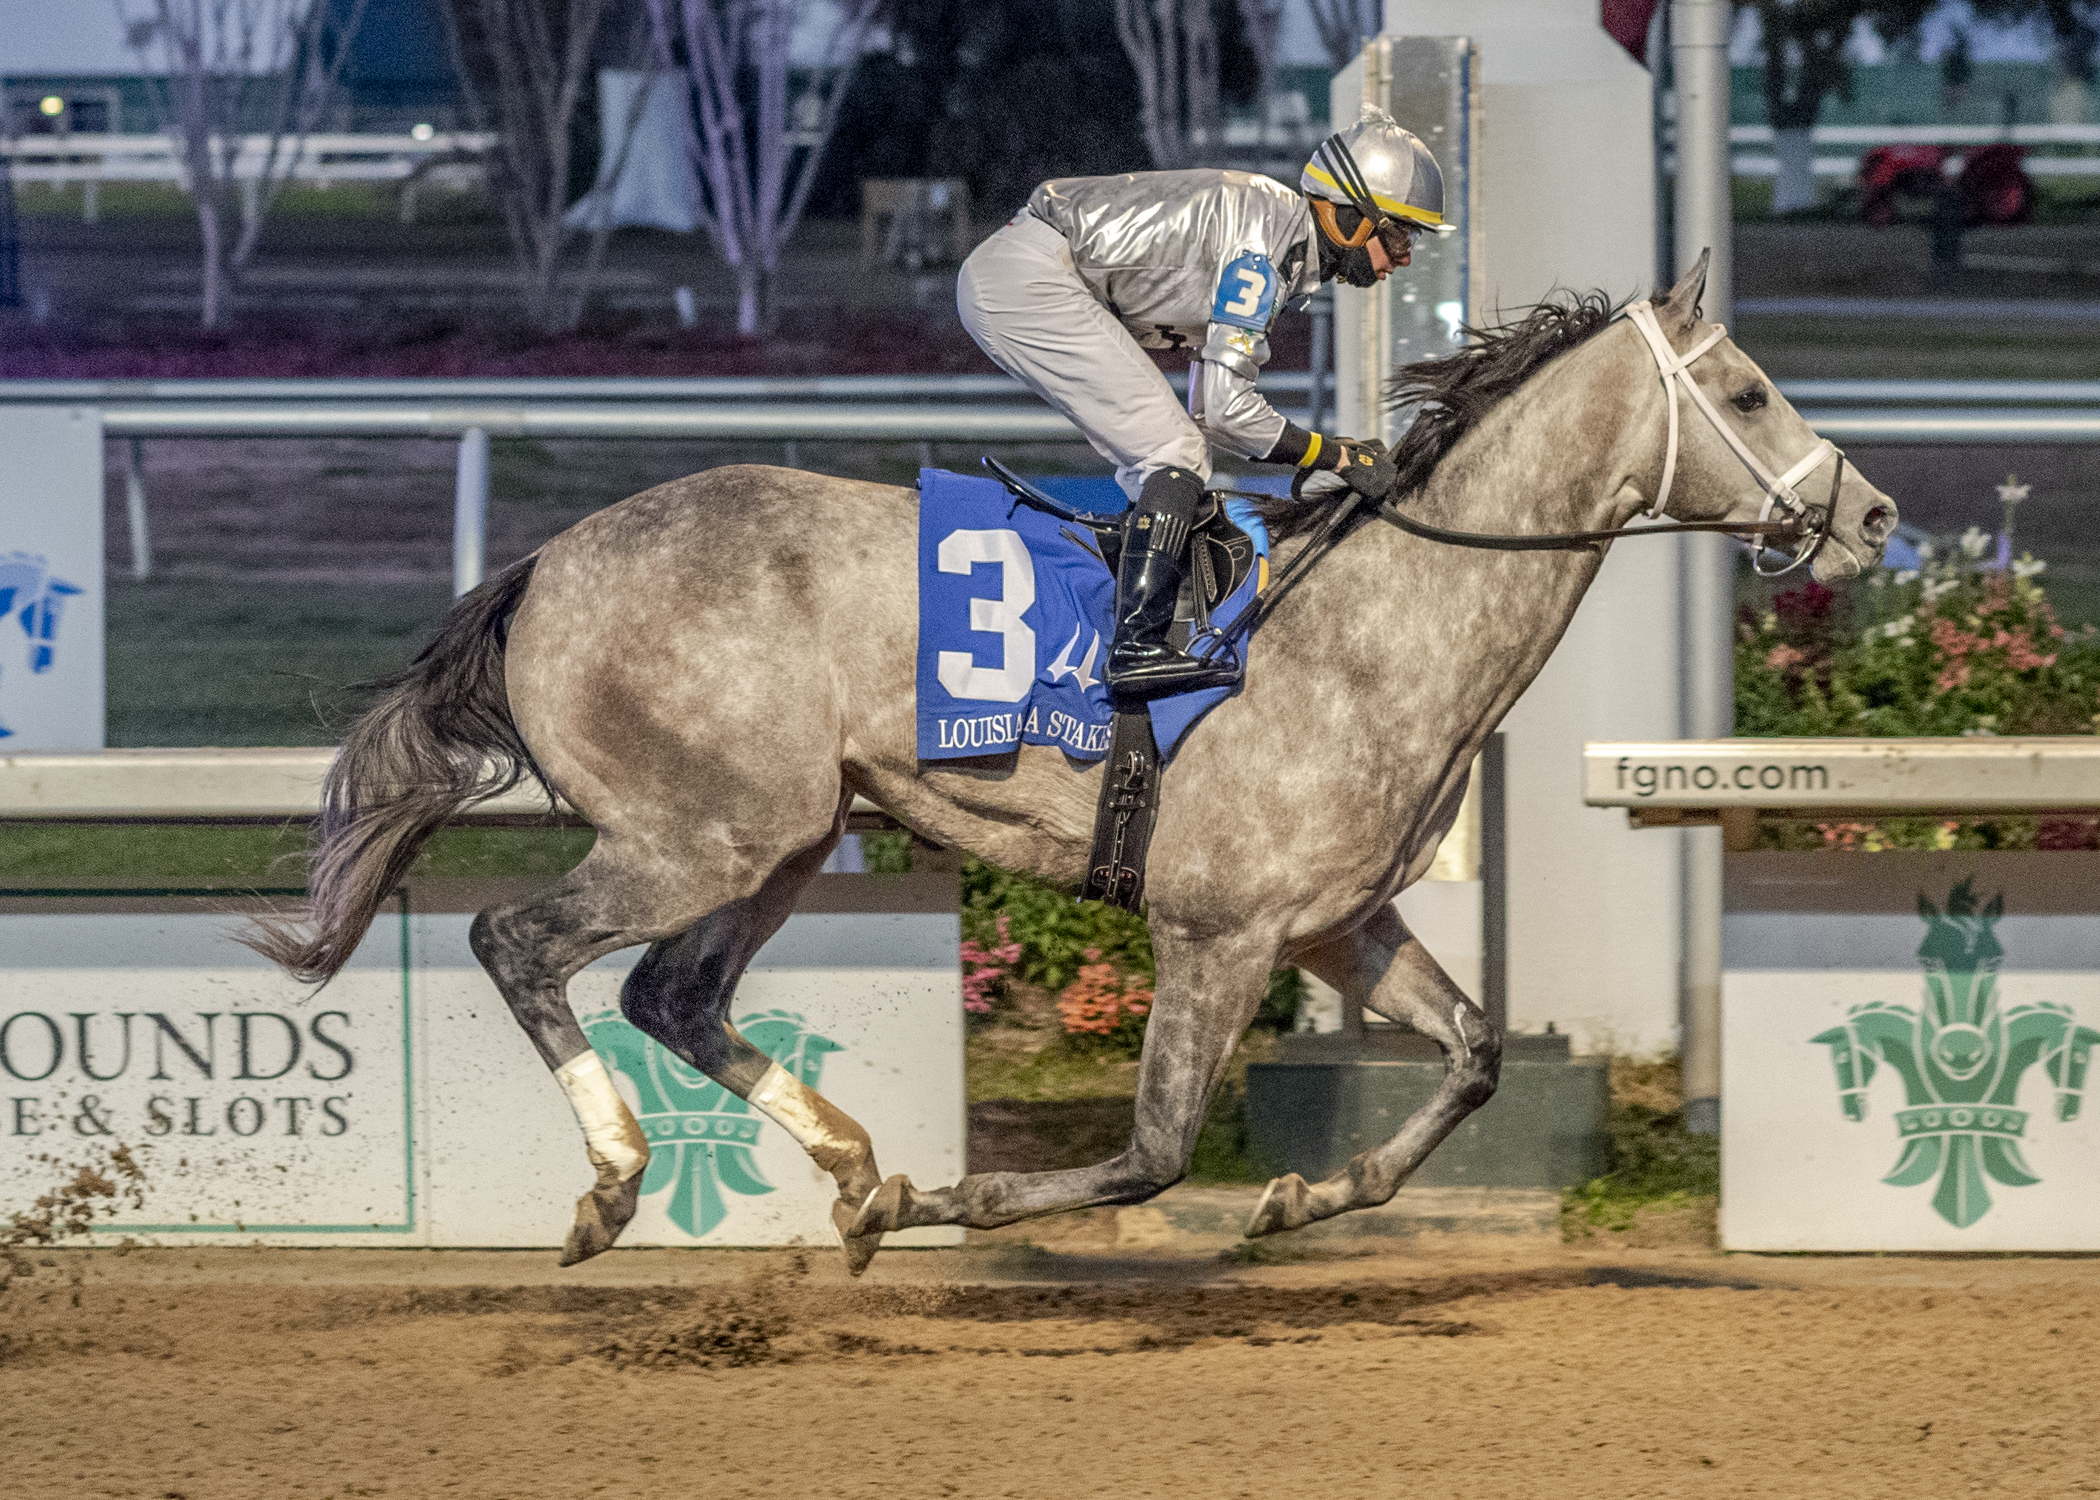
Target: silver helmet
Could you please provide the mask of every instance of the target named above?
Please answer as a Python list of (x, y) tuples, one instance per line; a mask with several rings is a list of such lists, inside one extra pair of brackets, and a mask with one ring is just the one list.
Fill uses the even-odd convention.
[(1444, 191), (1441, 170), (1427, 146), (1380, 107), (1367, 105), (1358, 124), (1328, 137), (1315, 152), (1301, 174), (1301, 189), (1313, 199), (1356, 207), (1370, 225), (1397, 219), (1410, 231), (1450, 232), (1444, 218)]

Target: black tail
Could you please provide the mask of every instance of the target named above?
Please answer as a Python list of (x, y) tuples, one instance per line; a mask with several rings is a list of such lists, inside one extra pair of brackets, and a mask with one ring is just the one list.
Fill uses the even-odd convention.
[(373, 685), (383, 696), (352, 724), (325, 782), (303, 916), (258, 919), (240, 939), (305, 982), (325, 981), (343, 967), (430, 834), (465, 806), (511, 789), (528, 776), (545, 782), (510, 716), (505, 685), (504, 655), (509, 623), (532, 578), (537, 557), (531, 555), (456, 602), (434, 639), (404, 672)]

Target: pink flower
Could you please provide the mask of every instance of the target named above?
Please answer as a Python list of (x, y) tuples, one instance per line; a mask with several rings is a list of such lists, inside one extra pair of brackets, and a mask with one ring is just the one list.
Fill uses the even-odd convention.
[(2054, 665), (2056, 654), (2043, 655), (2036, 651), (2030, 636), (2025, 629), (2010, 632), (2000, 629), (1991, 642), (1992, 646), (2006, 651), (2009, 665), (2016, 671), (2034, 670)]
[(1009, 918), (1002, 912), (995, 919), (999, 942), (988, 949), (972, 940), (960, 944), (959, 954), (963, 967), (962, 986), (964, 1010), (972, 1014), (989, 1014), (992, 1010), (992, 992), (1021, 957), (1022, 946), (1010, 938)]
[(1785, 672), (1807, 660), (1806, 653), (1791, 645), (1782, 644), (1773, 648), (1766, 657), (1766, 666), (1772, 671)]

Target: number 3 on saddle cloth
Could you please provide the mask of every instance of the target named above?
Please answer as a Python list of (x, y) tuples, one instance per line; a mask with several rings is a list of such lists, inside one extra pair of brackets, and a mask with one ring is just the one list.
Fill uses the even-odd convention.
[[(1200, 718), (1237, 688), (1216, 688), (1162, 699), (1135, 713), (1114, 715), (1100, 674), (1113, 636), (1114, 552), (1103, 555), (1088, 530), (1021, 502), (996, 480), (927, 469), (920, 476), (917, 754), (921, 761), (1005, 755), (1021, 744), (1056, 745), (1075, 761), (1090, 762), (1113, 754), (1085, 893), (1135, 909), (1142, 895), (1144, 846), (1157, 800), (1159, 772)], [(1267, 582), (1268, 538), (1250, 505), (1234, 498), (1198, 535), (1173, 637), (1184, 648), (1200, 617), (1229, 625)]]

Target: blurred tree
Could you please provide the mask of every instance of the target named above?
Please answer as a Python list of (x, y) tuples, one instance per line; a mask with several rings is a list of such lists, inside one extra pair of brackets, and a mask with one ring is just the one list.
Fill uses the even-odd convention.
[(1761, 25), (1763, 48), (1762, 84), (1767, 120), (1774, 132), (1778, 172), (1774, 190), (1773, 213), (1789, 213), (1815, 204), (1812, 131), (1827, 97), (1851, 98), (1852, 62), (1847, 53), (1856, 30), (1863, 22), (1890, 45), (1917, 29), (1939, 0), (1750, 0), (1742, 8), (1756, 13)]
[(551, 331), (567, 325), (581, 301), (562, 298), (557, 285), (572, 232), (564, 217), (571, 199), (578, 113), (587, 107), (594, 48), (609, 0), (446, 0), (444, 10), (465, 112), (476, 130), (493, 129), (499, 140), (487, 160), (490, 194), (502, 219), (522, 278), (527, 315), (538, 327)]
[[(116, 0), (128, 47), (138, 54), (163, 129), (175, 142), (199, 221), (202, 246), (201, 319), (207, 329), (223, 326), (233, 279), (254, 260), (264, 223), (304, 152), (305, 141), (337, 96), (343, 66), (364, 11), (364, 0), (334, 7), (305, 0), (153, 0), (146, 7)], [(249, 133), (260, 123), (260, 156), (248, 151)]]
[(886, 12), (887, 49), (870, 53), (853, 79), (815, 196), (823, 212), (848, 215), (859, 212), (859, 180), (868, 177), (963, 177), (974, 200), (1002, 219), (1020, 205), (1035, 184), (1050, 177), (1139, 170), (1149, 165), (1136, 110), (1137, 81), (1115, 35), (1111, 0), (892, 0)]
[(1347, 66), (1362, 49), (1365, 37), (1378, 33), (1382, 24), (1382, 0), (1306, 0), (1320, 39), (1332, 67), (1337, 71)]
[(2090, 85), (2100, 78), (2100, 66), (2096, 66), (2096, 54), (2100, 54), (2100, 0), (1971, 0), (1971, 8), (1977, 19), (2003, 24), (2033, 21), (2046, 23), (2055, 41), (2058, 62), (2069, 74)]
[(832, 0), (823, 54), (814, 66), (795, 69), (800, 90), (791, 101), (790, 44), (812, 7), (803, 0), (647, 0), (659, 67), (681, 66), (692, 87), (699, 117), (692, 155), (705, 203), (704, 229), (738, 278), (738, 335), (752, 338), (773, 327), (778, 259), (804, 212), (824, 153), (878, 10), (878, 0)]
[[(1236, 12), (1243, 45), (1227, 48), (1226, 62), (1236, 55), (1245, 57), (1254, 77), (1254, 94), (1259, 116), (1265, 126), (1269, 121), (1269, 100), (1274, 87), (1276, 59), (1281, 37), (1284, 0), (1237, 0)], [(1233, 92), (1228, 79), (1226, 86), (1228, 97)]]
[(1219, 31), (1211, 0), (1115, 0), (1116, 29), (1137, 79), (1139, 116), (1153, 166), (1164, 171), (1193, 165), (1220, 148)]

